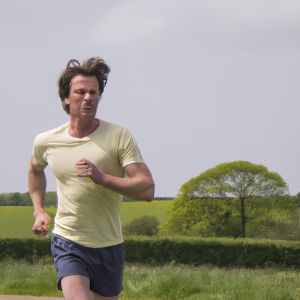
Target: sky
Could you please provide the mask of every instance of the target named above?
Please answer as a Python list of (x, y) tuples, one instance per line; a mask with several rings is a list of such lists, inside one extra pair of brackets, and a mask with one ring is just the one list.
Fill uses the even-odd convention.
[[(50, 1), (30, 0), (0, 0), (0, 49), (1, 57), (0, 82), (2, 99), (0, 125), (2, 170), (0, 174), (0, 193), (28, 191), (27, 174), (34, 139), (37, 134), (57, 127), (70, 120), (62, 108), (57, 93), (57, 82), (59, 75), (70, 59), (84, 60), (94, 56), (102, 57), (112, 69), (97, 114), (97, 118), (126, 127), (135, 137), (144, 159), (152, 174), (156, 185), (155, 197), (172, 197), (177, 195), (182, 184), (203, 172), (221, 163), (241, 160), (266, 166), (270, 171), (278, 173), (288, 183), (291, 196), (300, 192), (300, 141), (298, 136), (300, 125), (300, 84), (300, 2), (296, 0), (141, 0), (54, 0)], [(46, 171), (48, 191), (56, 191), (55, 179), (47, 166)]]

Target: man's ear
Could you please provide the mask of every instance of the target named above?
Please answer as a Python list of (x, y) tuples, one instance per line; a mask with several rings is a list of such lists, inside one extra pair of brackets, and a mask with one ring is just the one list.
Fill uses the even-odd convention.
[(68, 105), (70, 104), (70, 102), (69, 98), (65, 98), (65, 104)]

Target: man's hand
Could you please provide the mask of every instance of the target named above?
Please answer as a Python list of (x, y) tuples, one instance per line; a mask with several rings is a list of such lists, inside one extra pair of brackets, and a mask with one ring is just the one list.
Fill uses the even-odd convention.
[(152, 201), (154, 194), (154, 188), (155, 188), (152, 176), (147, 166), (143, 163), (133, 163), (126, 166), (124, 168), (125, 173), (128, 175), (128, 178), (121, 178), (105, 174), (101, 171), (90, 161), (84, 158), (83, 158), (76, 162), (74, 168), (81, 172), (76, 175), (79, 177), (85, 177), (89, 179), (95, 183), (103, 186), (124, 196), (137, 200), (144, 200), (148, 202)]
[(48, 235), (48, 229), (49, 225), (48, 224), (50, 223), (51, 219), (48, 214), (43, 210), (45, 209), (40, 209), (36, 211), (35, 211), (34, 215), (35, 219), (35, 222), (32, 229), (34, 234), (38, 237), (43, 237)]
[(82, 172), (77, 174), (78, 177), (86, 177), (91, 180), (95, 183), (97, 184), (104, 185), (105, 177), (106, 175), (101, 171), (90, 161), (86, 159), (83, 158), (76, 162), (74, 168)]

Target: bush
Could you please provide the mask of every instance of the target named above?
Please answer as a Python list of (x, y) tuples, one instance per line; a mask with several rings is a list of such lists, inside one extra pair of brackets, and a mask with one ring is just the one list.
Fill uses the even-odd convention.
[(181, 237), (155, 238), (145, 237), (141, 238), (135, 237), (126, 237), (125, 243), (126, 262), (138, 262), (147, 263), (151, 261), (161, 264), (172, 261), (176, 261), (177, 263), (198, 265), (211, 264), (220, 267), (233, 267), (233, 266), (250, 268), (274, 266), (300, 268), (300, 242), (277, 241), (227, 238), (193, 238)]
[[(191, 264), (196, 265), (211, 264), (220, 267), (244, 267), (249, 268), (274, 266), (300, 269), (300, 242), (277, 241), (245, 239), (221, 238), (211, 238), (163, 237), (125, 237), (124, 248), (125, 246), (125, 262), (155, 263), (162, 264), (174, 261), (180, 264)], [(50, 239), (2, 239), (0, 242), (0, 260), (13, 259), (33, 262), (39, 259), (51, 256), (50, 243)]]
[(1, 261), (9, 259), (24, 260), (29, 262), (33, 262), (36, 260), (46, 256), (52, 256), (50, 244), (50, 239), (42, 239), (35, 238), (31, 239), (0, 239), (0, 259)]
[(157, 235), (158, 231), (159, 221), (157, 217), (155, 216), (149, 216), (145, 215), (135, 219), (129, 223), (123, 225), (123, 234), (126, 235), (137, 235), (152, 236)]

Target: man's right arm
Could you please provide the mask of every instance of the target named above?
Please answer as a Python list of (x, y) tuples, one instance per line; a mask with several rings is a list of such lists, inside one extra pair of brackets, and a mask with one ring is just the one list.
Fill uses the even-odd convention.
[(50, 223), (51, 219), (44, 209), (44, 202), (46, 186), (46, 179), (45, 175), (44, 170), (47, 165), (43, 165), (39, 164), (35, 158), (31, 157), (29, 168), (28, 178), (29, 192), (31, 196), (34, 208), (34, 215), (35, 221), (34, 225), (32, 229), (36, 236), (41, 236), (41, 230), (36, 230), (40, 225), (43, 230), (45, 234), (43, 235), (47, 235), (48, 231), (48, 224)]

